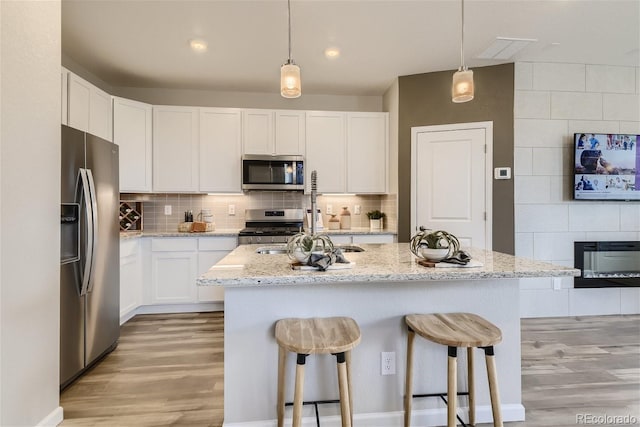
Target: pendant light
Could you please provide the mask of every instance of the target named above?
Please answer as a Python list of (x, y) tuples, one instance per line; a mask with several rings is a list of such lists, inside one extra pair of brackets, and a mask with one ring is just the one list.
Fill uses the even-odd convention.
[(301, 96), (301, 84), (300, 67), (296, 65), (291, 56), (291, 23), (290, 0), (287, 0), (288, 6), (288, 41), (289, 45), (288, 52), (288, 59), (286, 63), (281, 66), (281, 95), (285, 98), (297, 98)]
[(461, 24), (461, 65), (458, 70), (453, 76), (452, 87), (452, 101), (455, 103), (461, 103), (471, 101), (474, 97), (474, 90), (473, 71), (468, 69), (464, 64), (464, 0), (461, 0), (461, 17), (462, 15)]

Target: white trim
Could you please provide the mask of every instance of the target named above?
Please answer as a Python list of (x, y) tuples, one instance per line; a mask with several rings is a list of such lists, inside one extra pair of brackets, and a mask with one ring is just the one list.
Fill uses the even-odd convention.
[(36, 427), (52, 427), (57, 426), (62, 423), (63, 419), (63, 408), (59, 406), (55, 409), (48, 415), (37, 424)]
[[(403, 411), (376, 413), (354, 414), (354, 425), (360, 425), (382, 427), (396, 427), (403, 424), (404, 416)], [(447, 425), (447, 413), (446, 408), (418, 410), (412, 411), (412, 424), (423, 427)], [(504, 422), (525, 421), (525, 407), (520, 404), (502, 404), (501, 409), (502, 418)], [(261, 421), (242, 422), (234, 423), (224, 422), (223, 427), (275, 427), (277, 424), (276, 420), (259, 420)], [(476, 423), (491, 423), (493, 419), (490, 405), (476, 406)], [(326, 427), (341, 427), (341, 418), (337, 415), (321, 416), (321, 426)], [(315, 417), (303, 417), (301, 427), (316, 427)], [(468, 423), (466, 407), (458, 407), (458, 413), (464, 421)], [(291, 425), (291, 418), (285, 418), (285, 425)]]
[(133, 315), (130, 318), (137, 314), (155, 314), (176, 313), (199, 312), (223, 311), (225, 305), (221, 302), (214, 302), (210, 303), (177, 304), (142, 305), (132, 311)]
[(487, 250), (492, 250), (493, 208), (492, 190), (493, 178), (493, 121), (486, 121), (484, 122), (476, 122), (414, 127), (411, 128), (411, 205), (410, 234), (413, 235), (416, 229), (416, 212), (414, 211), (416, 204), (416, 188), (414, 184), (416, 177), (416, 172), (415, 164), (417, 137), (419, 133), (481, 129), (485, 130), (486, 155), (485, 158), (485, 206), (487, 218), (485, 228), (485, 245)]

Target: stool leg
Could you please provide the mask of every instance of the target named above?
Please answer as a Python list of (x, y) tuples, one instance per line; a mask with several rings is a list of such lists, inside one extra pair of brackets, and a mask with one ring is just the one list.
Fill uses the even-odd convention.
[(412, 400), (412, 379), (413, 357), (413, 345), (415, 336), (415, 332), (410, 328), (408, 328), (407, 351), (406, 374), (405, 392), (404, 401), (404, 427), (410, 427), (411, 422)]
[(277, 401), (277, 427), (283, 427), (283, 423), (285, 410), (284, 391), (285, 385), (285, 370), (286, 364), (287, 352), (284, 348), (279, 346), (279, 363), (278, 368)]
[(347, 375), (347, 379), (349, 399), (350, 419), (351, 425), (353, 425), (353, 397), (352, 392), (351, 369), (351, 352), (350, 350), (346, 352), (345, 351), (346, 363)]
[(449, 346), (448, 349), (448, 376), (447, 401), (448, 427), (455, 427), (457, 424), (456, 416), (457, 390), (457, 348)]
[(302, 406), (303, 398), (304, 375), (304, 371), (306, 359), (307, 355), (303, 354), (297, 354), (296, 376), (294, 396), (293, 421), (293, 427), (300, 427), (301, 425)]
[(342, 427), (351, 427), (350, 401), (347, 374), (347, 370), (345, 357), (345, 353), (336, 353), (337, 361), (338, 379), (341, 411)]
[(484, 348), (487, 370), (491, 401), (494, 424), (495, 427), (503, 427), (503, 422), (501, 416), (500, 404), (497, 380), (494, 351), (493, 346)]
[(475, 426), (475, 397), (474, 374), (474, 347), (467, 347), (467, 357), (468, 379), (468, 394), (469, 418), (469, 422), (470, 426)]

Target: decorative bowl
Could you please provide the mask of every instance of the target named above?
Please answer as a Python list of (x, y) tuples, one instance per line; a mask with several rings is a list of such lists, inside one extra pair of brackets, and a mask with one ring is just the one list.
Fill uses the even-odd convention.
[(426, 247), (420, 247), (419, 250), (421, 257), (429, 261), (435, 261), (433, 262), (440, 261), (446, 258), (449, 254), (449, 248), (442, 248), (434, 249)]

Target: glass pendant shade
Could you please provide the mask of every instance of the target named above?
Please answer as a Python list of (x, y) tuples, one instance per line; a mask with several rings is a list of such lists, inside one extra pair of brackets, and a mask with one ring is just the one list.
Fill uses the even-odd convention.
[(452, 89), (452, 101), (455, 103), (461, 103), (473, 100), (474, 96), (474, 88), (473, 71), (465, 68), (461, 68), (453, 74)]
[(297, 98), (301, 96), (301, 82), (300, 67), (291, 61), (287, 61), (287, 63), (283, 64), (281, 68), (281, 96), (287, 98)]

